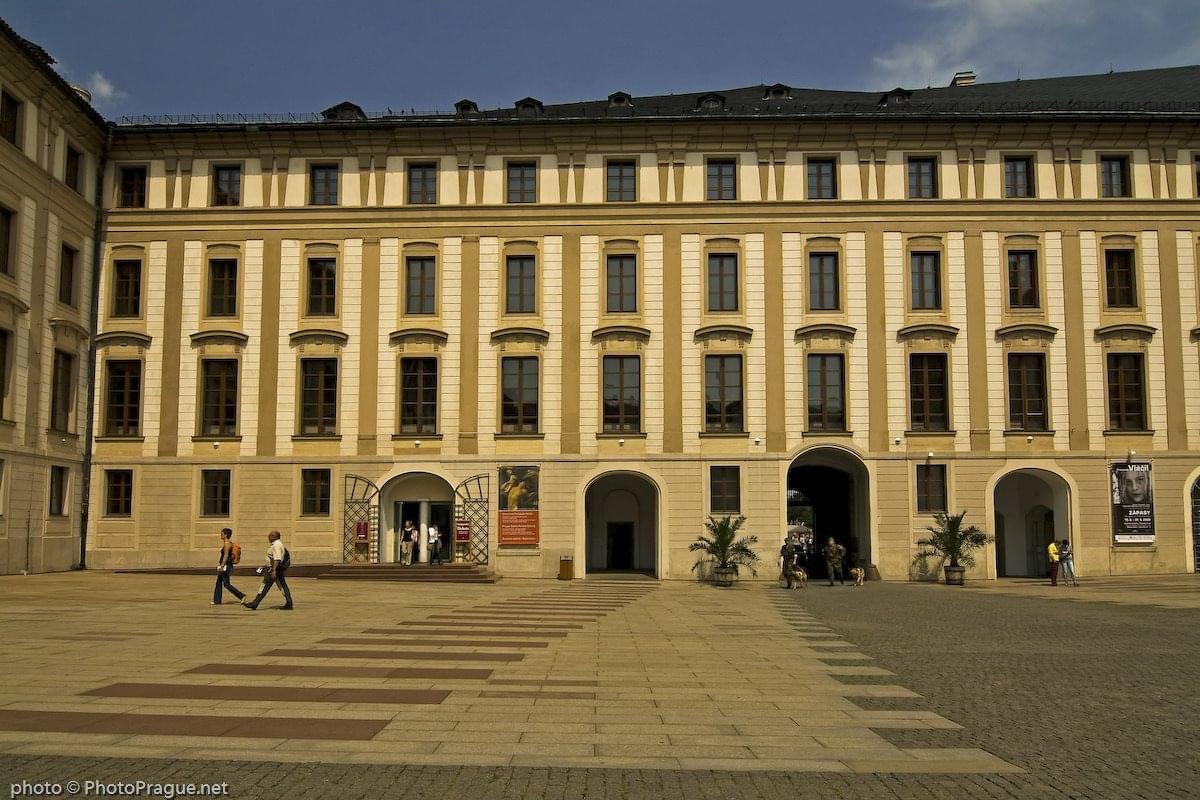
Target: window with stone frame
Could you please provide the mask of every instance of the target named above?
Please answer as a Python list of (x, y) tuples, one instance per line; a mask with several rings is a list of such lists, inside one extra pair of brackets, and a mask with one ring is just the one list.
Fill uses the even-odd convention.
[(637, 198), (637, 165), (635, 160), (609, 160), (606, 164), (606, 202), (635, 202)]
[(837, 161), (833, 158), (809, 158), (807, 162), (807, 198), (811, 200), (826, 200), (837, 199)]
[(632, 434), (641, 432), (641, 358), (636, 355), (611, 355), (603, 357), (602, 427), (605, 433), (627, 433)]
[(336, 259), (331, 257), (315, 257), (307, 259), (308, 278), (306, 316), (315, 317), (337, 316), (337, 266)]
[(1039, 282), (1037, 252), (1033, 250), (1010, 250), (1007, 255), (1008, 267), (1008, 287), (1009, 307), (1013, 309), (1035, 309), (1039, 307)]
[(329, 516), (331, 511), (331, 470), (327, 468), (311, 468), (301, 470), (301, 513), (305, 516)]
[(911, 305), (913, 310), (940, 310), (942, 306), (942, 298), (940, 253), (936, 251), (930, 252), (911, 252), (910, 257), (911, 285)]
[(433, 434), (437, 433), (438, 413), (438, 363), (435, 357), (407, 357), (401, 359), (400, 370), (401, 374), (400, 397), (400, 424), (399, 433), (404, 434)]
[(1138, 304), (1137, 273), (1133, 249), (1109, 249), (1104, 252), (1105, 259), (1106, 303), (1108, 308), (1136, 308)]
[(910, 385), (910, 429), (914, 431), (947, 431), (949, 427), (947, 357), (945, 353), (912, 353), (910, 357), (909, 381)]
[(1033, 160), (1027, 156), (1007, 156), (1004, 160), (1004, 166), (1005, 184), (1004, 189), (1006, 198), (1031, 198), (1035, 196), (1034, 183)]
[(1125, 156), (1101, 156), (1100, 162), (1101, 196), (1105, 198), (1123, 198), (1132, 196), (1129, 167), (1129, 159)]
[(741, 514), (740, 470), (738, 466), (722, 466), (710, 466), (710, 486), (709, 490), (710, 514), (715, 515), (728, 515)]
[(436, 162), (420, 162), (407, 164), (407, 176), (408, 204), (415, 205), (430, 205), (438, 203), (438, 167)]
[(301, 369), (301, 409), (299, 433), (305, 436), (332, 436), (337, 434), (338, 426), (338, 362), (336, 358), (303, 358), (300, 363)]
[(840, 273), (838, 252), (815, 252), (809, 254), (809, 309), (813, 311), (835, 311), (840, 309)]
[(114, 272), (112, 318), (140, 318), (141, 280), (142, 265), (140, 260), (132, 259), (122, 259), (114, 262), (113, 267)]
[(738, 257), (736, 253), (709, 253), (708, 258), (708, 273), (707, 277), (708, 291), (708, 300), (707, 311), (712, 312), (736, 312), (739, 307), (739, 280)]
[(133, 504), (133, 471), (129, 469), (105, 469), (105, 517), (131, 517)]
[(537, 312), (537, 298), (536, 261), (533, 255), (514, 255), (506, 257), (505, 268), (505, 312), (509, 314), (531, 314)]
[(607, 273), (606, 277), (607, 313), (636, 313), (638, 308), (637, 256), (630, 254), (623, 255), (609, 255), (606, 260)]
[(239, 365), (237, 359), (202, 359), (201, 364), (201, 382), (202, 390), (200, 435), (206, 437), (229, 437), (237, 435), (238, 405), (238, 382)]
[(136, 437), (140, 435), (140, 419), (142, 376), (142, 362), (136, 359), (118, 360), (105, 360), (105, 371), (106, 375), (104, 401), (104, 435), (110, 437)]
[(240, 165), (233, 164), (231, 165), (217, 165), (213, 167), (213, 206), (223, 207), (232, 206), (239, 206), (241, 202), (241, 185), (242, 169)]
[(58, 301), (63, 304), (72, 307), (76, 306), (77, 261), (78, 251), (63, 242), (60, 249), (58, 295)]
[(1009, 429), (1036, 432), (1048, 430), (1046, 363), (1044, 353), (1008, 353)]
[(840, 432), (846, 430), (844, 355), (839, 353), (810, 353), (807, 357), (807, 422), (809, 431)]
[(238, 277), (238, 260), (231, 258), (217, 258), (209, 260), (208, 317), (237, 317)]
[(312, 164), (310, 168), (309, 205), (320, 206), (336, 206), (339, 202), (339, 179), (340, 169), (338, 164)]
[(937, 166), (938, 162), (936, 157), (926, 156), (912, 156), (907, 159), (908, 189), (908, 199), (936, 199), (938, 195)]
[(71, 432), (73, 406), (75, 397), (75, 367), (76, 359), (74, 355), (65, 351), (54, 349), (51, 382), (50, 429), (56, 432), (65, 433)]
[(501, 358), (501, 432), (533, 434), (539, 431), (539, 367), (538, 358), (531, 356)]
[(231, 471), (227, 469), (206, 469), (201, 471), (201, 517), (229, 517), (231, 513)]
[(946, 479), (946, 466), (942, 464), (917, 464), (916, 469), (916, 485), (917, 507), (918, 513), (927, 514), (943, 513), (947, 511), (948, 505)]
[(734, 354), (705, 356), (705, 431), (709, 433), (741, 433), (745, 431), (744, 416), (743, 360), (741, 355)]
[(719, 159), (715, 158), (707, 160), (706, 167), (706, 196), (709, 201), (737, 200), (737, 164), (736, 159)]
[(130, 165), (118, 167), (118, 206), (122, 208), (144, 208), (147, 204), (146, 188), (147, 184), (147, 168), (143, 165)]
[(437, 283), (435, 259), (431, 256), (410, 256), (405, 259), (405, 313), (411, 315), (432, 315), (436, 313), (436, 291)]
[(1108, 353), (1106, 358), (1109, 425), (1109, 430), (1120, 431), (1147, 431), (1145, 387), (1144, 358), (1143, 353)]
[(507, 164), (506, 173), (506, 198), (508, 203), (537, 203), (537, 162), (530, 161), (528, 162), (511, 162)]

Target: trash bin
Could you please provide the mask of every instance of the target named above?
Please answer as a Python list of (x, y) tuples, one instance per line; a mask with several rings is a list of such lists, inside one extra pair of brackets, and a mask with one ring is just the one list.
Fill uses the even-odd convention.
[(573, 556), (560, 556), (560, 560), (558, 580), (574, 580), (574, 571)]

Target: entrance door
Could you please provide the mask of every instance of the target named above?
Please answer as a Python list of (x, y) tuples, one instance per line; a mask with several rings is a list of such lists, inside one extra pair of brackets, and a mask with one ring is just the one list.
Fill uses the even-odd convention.
[(611, 570), (632, 570), (634, 566), (634, 524), (630, 522), (608, 522), (606, 529), (606, 544), (607, 568)]
[(1054, 536), (1053, 511), (1040, 506), (1031, 510), (1027, 518), (1027, 563), (1030, 576), (1042, 577), (1049, 575), (1049, 565), (1047, 549)]
[(453, 560), (454, 546), (454, 536), (453, 503), (445, 502), (430, 502), (429, 507), (429, 522), (436, 525), (440, 534), (440, 538), (443, 560)]
[[(406, 521), (411, 521), (413, 525), (419, 527), (420, 521), (420, 502), (414, 501), (395, 501), (396, 512), (394, 516), (395, 524), (395, 550), (393, 561), (400, 561), (401, 551), (402, 530)], [(415, 550), (414, 551), (414, 562), (416, 561)]]
[(1193, 539), (1194, 563), (1195, 572), (1200, 575), (1200, 478), (1193, 483), (1191, 494), (1192, 527)]

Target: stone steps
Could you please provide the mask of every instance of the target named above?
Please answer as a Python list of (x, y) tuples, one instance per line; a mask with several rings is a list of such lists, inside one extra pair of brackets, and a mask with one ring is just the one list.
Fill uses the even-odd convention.
[(498, 579), (494, 573), (479, 565), (461, 564), (431, 565), (361, 564), (332, 565), (314, 575), (320, 579), (343, 579), (410, 582), (478, 583), (491, 584), (496, 583)]

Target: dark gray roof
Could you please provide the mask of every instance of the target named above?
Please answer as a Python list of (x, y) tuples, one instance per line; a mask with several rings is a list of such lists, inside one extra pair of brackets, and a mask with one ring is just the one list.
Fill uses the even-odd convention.
[(101, 129), (105, 128), (109, 123), (86, 101), (77, 92), (52, 66), (56, 60), (43, 48), (20, 35), (0, 17), (0, 34), (8, 37), (17, 48), (25, 53), (39, 70), (55, 85), (82, 111)]
[(458, 102), (456, 114), (376, 112), (365, 115), (365, 119), (333, 119), (317, 114), (126, 117), (118, 122), (119, 127), (170, 125), (205, 127), (216, 125), (358, 125), (379, 123), (430, 125), (464, 122), (598, 121), (673, 119), (849, 118), (902, 119), (1006, 117), (1200, 117), (1200, 65), (1170, 68), (908, 90), (903, 88), (871, 92), (794, 88), (782, 84), (753, 86), (719, 91), (632, 97), (618, 91), (605, 100), (543, 105), (534, 98), (525, 98), (509, 108), (475, 111), (468, 100)]

